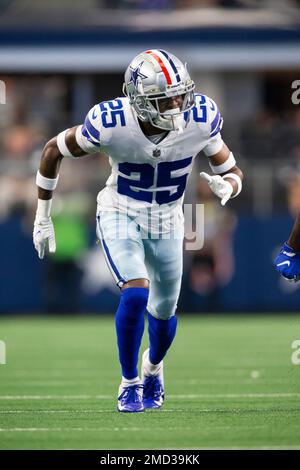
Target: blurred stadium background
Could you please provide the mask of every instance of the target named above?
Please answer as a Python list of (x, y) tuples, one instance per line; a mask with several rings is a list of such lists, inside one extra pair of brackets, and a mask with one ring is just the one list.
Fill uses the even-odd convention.
[(186, 202), (205, 202), (206, 237), (205, 248), (199, 252), (186, 250), (183, 284), (179, 305), (180, 312), (299, 311), (299, 285), (286, 283), (273, 271), (272, 260), (275, 252), (288, 235), (294, 216), (300, 209), (300, 107), (292, 103), (293, 81), (300, 78), (300, 2), (289, 0), (152, 0), (56, 0), (40, 2), (33, 0), (0, 0), (0, 78), (6, 87), (6, 102), (0, 102), (0, 314), (47, 312), (113, 312), (118, 302), (118, 292), (106, 267), (101, 250), (96, 243), (95, 224), (96, 194), (102, 188), (109, 173), (108, 160), (101, 154), (76, 161), (63, 161), (58, 189), (55, 195), (54, 214), (57, 238), (57, 255), (40, 262), (32, 244), (32, 224), (36, 207), (35, 175), (43, 147), (47, 140), (65, 128), (81, 123), (88, 110), (94, 103), (121, 95), (124, 71), (131, 58), (142, 50), (159, 47), (168, 50), (187, 62), (197, 90), (216, 100), (224, 116), (223, 137), (235, 154), (246, 176), (243, 194), (224, 209), (197, 177), (197, 171), (209, 169), (204, 155), (200, 155), (186, 195)]

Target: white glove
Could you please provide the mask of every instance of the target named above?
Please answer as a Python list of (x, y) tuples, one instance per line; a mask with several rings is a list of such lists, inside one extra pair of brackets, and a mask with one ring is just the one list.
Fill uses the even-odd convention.
[(46, 245), (48, 244), (48, 248), (50, 253), (55, 253), (56, 249), (56, 245), (54, 228), (53, 223), (51, 217), (39, 220), (36, 219), (34, 223), (33, 238), (34, 245), (40, 259), (43, 259), (45, 252)]
[(221, 200), (221, 205), (224, 206), (231, 197), (233, 191), (233, 187), (230, 182), (224, 179), (219, 175), (217, 175), (211, 176), (204, 172), (200, 172), (200, 176), (207, 182), (213, 193), (217, 195)]
[(38, 200), (38, 207), (35, 220), (34, 222), (33, 239), (34, 246), (38, 253), (39, 258), (43, 259), (45, 252), (46, 247), (48, 244), (49, 253), (55, 253), (56, 249), (56, 245), (54, 228), (52, 220), (50, 216), (51, 201)]

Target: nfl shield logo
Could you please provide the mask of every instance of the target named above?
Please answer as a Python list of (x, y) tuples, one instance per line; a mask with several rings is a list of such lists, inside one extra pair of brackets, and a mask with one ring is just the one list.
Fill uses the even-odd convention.
[(153, 149), (153, 157), (157, 157), (156, 158), (160, 156), (161, 155), (161, 151), (159, 149), (155, 149), (154, 151)]

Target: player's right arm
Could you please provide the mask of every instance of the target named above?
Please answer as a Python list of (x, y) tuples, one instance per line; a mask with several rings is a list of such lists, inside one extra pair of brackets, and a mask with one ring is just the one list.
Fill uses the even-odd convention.
[(43, 150), (38, 172), (37, 173), (36, 182), (38, 189), (38, 200), (33, 232), (33, 243), (41, 260), (44, 256), (47, 245), (50, 253), (54, 253), (56, 250), (55, 233), (51, 216), (52, 194), (56, 187), (58, 181), (60, 165), (63, 158), (78, 158), (93, 153), (99, 152), (100, 146), (100, 133), (97, 129), (98, 119), (95, 106), (88, 114), (83, 125), (73, 127), (62, 132), (55, 137), (48, 141)]
[(300, 214), (298, 214), (288, 240), (284, 243), (274, 261), (275, 266), (276, 270), (280, 272), (285, 279), (296, 282), (300, 280)]

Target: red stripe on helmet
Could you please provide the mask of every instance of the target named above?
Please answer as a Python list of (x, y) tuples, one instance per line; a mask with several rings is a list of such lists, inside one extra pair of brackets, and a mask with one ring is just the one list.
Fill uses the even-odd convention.
[(156, 59), (160, 66), (164, 74), (167, 81), (167, 84), (170, 85), (172, 84), (172, 81), (168, 71), (161, 58), (156, 54), (150, 50), (145, 52), (148, 54), (150, 54)]

